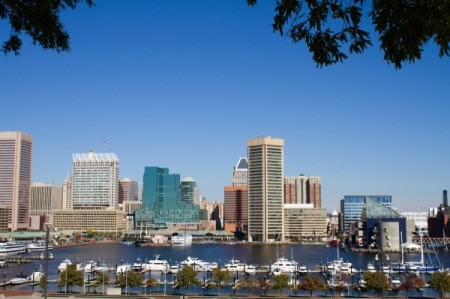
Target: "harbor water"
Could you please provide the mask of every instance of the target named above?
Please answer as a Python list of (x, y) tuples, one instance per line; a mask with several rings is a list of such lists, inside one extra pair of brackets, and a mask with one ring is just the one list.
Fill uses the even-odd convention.
[[(158, 254), (160, 259), (167, 260), (170, 264), (183, 261), (189, 256), (198, 258), (205, 261), (218, 263), (223, 267), (228, 260), (236, 259), (246, 263), (255, 265), (261, 268), (275, 262), (280, 257), (286, 257), (306, 266), (311, 271), (306, 275), (317, 275), (323, 277), (318, 271), (321, 264), (341, 258), (345, 261), (351, 262), (353, 269), (365, 271), (369, 262), (378, 263), (381, 259), (380, 255), (377, 262), (374, 253), (364, 253), (338, 250), (337, 248), (320, 245), (240, 245), (218, 244), (196, 244), (185, 247), (144, 247), (132, 245), (114, 244), (106, 244), (102, 245), (88, 245), (72, 247), (64, 247), (51, 250), (55, 259), (49, 260), (49, 280), (58, 281), (58, 266), (64, 259), (68, 258), (73, 262), (81, 262), (85, 264), (90, 260), (94, 260), (101, 264), (105, 263), (109, 268), (113, 269), (118, 265), (125, 263), (133, 264), (138, 257), (143, 261), (153, 259)], [(35, 270), (43, 267), (43, 261), (37, 260), (31, 263), (12, 264), (0, 269), (0, 280), (7, 281), (19, 274), (29, 275)], [(432, 259), (434, 264), (439, 260), (443, 268), (450, 267), (450, 254), (445, 251), (439, 251), (437, 255), (424, 254), (428, 264)], [(175, 276), (171, 274), (157, 273), (144, 273), (142, 277), (147, 278), (151, 275), (160, 281), (173, 282)], [(401, 261), (401, 253), (390, 253), (383, 256), (384, 264)], [(39, 286), (31, 286), (27, 284), (12, 286), (8, 285), (3, 288), (17, 290), (40, 290)], [(409, 253), (404, 255), (406, 261), (420, 261), (420, 254)], [(269, 272), (261, 272), (256, 275), (257, 280), (270, 279)], [(426, 287), (422, 295), (439, 296), (436, 292)], [(49, 292), (61, 291), (54, 281), (49, 286)], [(205, 291), (200, 288), (190, 288), (189, 292), (201, 294)], [(208, 273), (198, 273), (200, 282), (207, 279)], [(152, 292), (163, 292), (163, 285), (153, 288)], [(165, 290), (168, 294), (173, 292), (172, 285), (167, 285)], [(143, 288), (130, 290), (136, 293), (142, 293), (147, 292)], [(85, 292), (85, 288), (75, 286), (74, 291), (79, 292)], [(232, 292), (231, 286), (220, 291), (228, 294)], [(242, 277), (243, 273), (233, 273), (232, 279)], [(108, 274), (114, 281), (115, 275), (114, 271), (109, 271)], [(284, 294), (292, 294), (292, 291), (284, 290)], [(251, 290), (256, 294), (260, 294), (260, 290)], [(94, 274), (85, 274), (86, 279)], [(429, 277), (425, 275), (423, 280), (427, 281)], [(351, 278), (355, 281), (357, 274)], [(102, 287), (98, 287), (98, 291), (102, 291)]]

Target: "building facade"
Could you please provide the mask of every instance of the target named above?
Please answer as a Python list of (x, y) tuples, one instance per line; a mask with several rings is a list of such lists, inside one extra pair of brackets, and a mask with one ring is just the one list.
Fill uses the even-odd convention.
[(86, 231), (90, 229), (97, 232), (112, 232), (119, 235), (123, 233), (126, 225), (126, 218), (124, 213), (118, 210), (104, 209), (90, 209), (68, 210), (55, 210), (53, 213), (53, 227), (59, 230), (63, 230)]
[(313, 204), (284, 204), (285, 236), (288, 239), (300, 238), (317, 239), (322, 238), (327, 236), (327, 214), (325, 208), (314, 208)]
[(249, 241), (264, 242), (284, 241), (283, 221), (284, 223), (283, 198), (284, 158), (284, 140), (270, 137), (261, 137), (263, 138), (250, 139), (247, 143), (248, 173), (248, 208), (249, 212), (248, 227), (248, 237)]
[(341, 202), (342, 228), (346, 231), (348, 231), (351, 225), (357, 222), (361, 221), (362, 212), (367, 200), (372, 200), (377, 203), (379, 203), (385, 207), (392, 208), (392, 196), (388, 195), (345, 195)]
[(30, 208), (30, 215), (45, 215), (45, 223), (53, 223), (53, 210), (61, 210), (63, 205), (62, 198), (62, 187), (41, 183), (35, 183), (31, 185)]
[(120, 204), (125, 201), (138, 201), (138, 191), (139, 193), (138, 183), (128, 178), (126, 178), (119, 181), (119, 185), (118, 202)]
[(0, 132), (0, 206), (10, 209), (8, 224), (8, 229), (12, 231), (27, 229), (29, 224), (29, 210), (32, 162), (32, 153), (33, 139), (31, 135), (20, 132)]
[(87, 154), (73, 154), (73, 161), (72, 194), (72, 202), (73, 208), (88, 207), (106, 207), (116, 209), (118, 204), (119, 178), (119, 159), (114, 153), (95, 153), (91, 151)]
[(238, 162), (236, 166), (237, 167), (233, 167), (232, 184), (232, 186), (247, 186), (247, 179), (248, 165), (247, 158), (245, 157), (241, 157)]
[(313, 204), (313, 206), (317, 208), (322, 206), (321, 205), (321, 178), (319, 177), (309, 177), (307, 181), (307, 203)]
[(191, 205), (195, 203), (195, 199), (198, 194), (197, 184), (195, 180), (194, 179), (190, 177), (185, 177), (181, 182), (180, 187), (180, 191), (181, 201), (182, 203), (191, 204)]
[(308, 177), (303, 175), (295, 177), (284, 177), (284, 204), (307, 204), (307, 185)]
[(247, 186), (224, 186), (224, 229), (228, 231), (237, 232), (235, 231), (247, 232), (248, 222), (248, 190)]
[(67, 176), (63, 183), (62, 192), (62, 209), (66, 209), (69, 210), (73, 209), (72, 194), (72, 179), (68, 174)]

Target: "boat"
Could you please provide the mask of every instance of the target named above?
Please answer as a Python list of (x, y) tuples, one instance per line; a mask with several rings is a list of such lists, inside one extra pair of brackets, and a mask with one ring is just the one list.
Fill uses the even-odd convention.
[(298, 266), (298, 274), (303, 275), (305, 275), (308, 271), (308, 270), (305, 264), (302, 264)]
[(97, 264), (97, 262), (93, 260), (91, 260), (87, 262), (84, 268), (84, 272), (87, 273), (91, 273), (95, 272)]
[[(45, 258), (45, 250), (44, 252), (41, 252), (40, 256), (39, 254), (39, 259), (44, 260)], [(53, 253), (49, 252), (48, 253), (48, 259), (53, 259), (54, 257)]]
[[(29, 252), (34, 252), (45, 251), (45, 241), (40, 241), (36, 242), (33, 242), (26, 244), (26, 251)], [(53, 244), (49, 243), (48, 246), (48, 250), (52, 250), (53, 248)]]
[(27, 277), (28, 281), (33, 282), (39, 282), (42, 276), (44, 276), (44, 273), (40, 271), (36, 271), (31, 274), (31, 275)]
[(242, 272), (245, 270), (246, 265), (238, 260), (235, 260), (233, 257), (233, 259), (227, 262), (224, 266), (225, 270), (227, 270), (231, 272), (237, 272), (235, 271)]
[(131, 271), (132, 267), (132, 265), (130, 264), (124, 264), (119, 266), (118, 266), (116, 270), (116, 273), (119, 274), (124, 273), (130, 271)]
[(172, 246), (175, 247), (179, 247), (188, 246), (192, 244), (192, 235), (184, 234), (182, 235), (172, 236), (171, 241)]
[(246, 265), (244, 272), (247, 274), (252, 274), (256, 273), (256, 266), (252, 265)]
[(11, 241), (13, 242), (4, 242), (0, 243), (0, 255), (6, 255), (21, 254), (26, 252), (25, 245), (24, 243), (15, 242)]
[(109, 267), (104, 263), (101, 264), (96, 266), (95, 268), (95, 272), (105, 272), (109, 271)]
[(367, 267), (367, 272), (376, 272), (375, 266), (373, 262), (368, 262)]
[(67, 266), (72, 264), (71, 260), (70, 259), (67, 259), (63, 260), (57, 268), (59, 272), (65, 271), (67, 268)]
[(276, 276), (277, 276), (282, 274), (282, 270), (279, 268), (275, 268), (272, 272), (273, 275)]
[(173, 274), (177, 274), (179, 271), (179, 267), (178, 263), (176, 264), (171, 265), (169, 269), (169, 273)]
[(391, 284), (393, 288), (398, 288), (401, 284), (401, 280), (400, 282), (399, 276), (392, 276), (390, 280), (391, 282)]
[(163, 235), (154, 235), (154, 236), (150, 238), (152, 242), (152, 243), (157, 244), (164, 244), (168, 243), (168, 237)]
[(279, 269), (284, 273), (293, 273), (297, 271), (297, 266), (298, 266), (297, 262), (288, 260), (287, 258), (281, 257), (282, 258), (278, 258), (276, 262), (271, 265), (271, 268), (274, 269)]
[(155, 255), (155, 258), (151, 260), (148, 260), (146, 263), (142, 264), (142, 270), (147, 271), (162, 271), (164, 272), (169, 271), (170, 266), (167, 260), (161, 260), (159, 259), (160, 255)]
[(135, 262), (132, 266), (132, 270), (136, 271), (140, 271), (143, 270), (143, 265), (142, 261), (140, 257), (138, 257)]
[(213, 268), (211, 268), (211, 264), (205, 261), (201, 260), (197, 258), (188, 256), (187, 259), (181, 262), (180, 261), (180, 266), (183, 267), (186, 265), (191, 266), (194, 270), (199, 271), (209, 271)]
[(21, 284), (28, 283), (28, 280), (26, 276), (24, 275), (17, 275), (17, 276), (9, 281), (9, 283), (13, 285), (17, 285)]

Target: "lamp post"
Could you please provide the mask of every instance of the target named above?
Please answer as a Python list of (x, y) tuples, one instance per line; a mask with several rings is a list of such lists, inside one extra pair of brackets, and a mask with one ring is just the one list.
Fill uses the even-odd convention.
[(45, 243), (44, 262), (44, 280), (43, 284), (44, 288), (43, 287), (44, 298), (47, 299), (47, 290), (48, 270), (48, 257), (49, 233), (49, 229), (50, 225), (51, 224), (47, 223), (45, 225), (46, 234), (45, 232)]

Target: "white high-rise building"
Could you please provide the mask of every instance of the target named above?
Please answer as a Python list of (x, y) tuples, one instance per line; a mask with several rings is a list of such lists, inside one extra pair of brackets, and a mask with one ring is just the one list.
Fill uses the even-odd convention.
[(247, 186), (247, 169), (248, 167), (247, 158), (243, 157), (241, 157), (238, 162), (236, 166), (237, 167), (233, 167), (232, 186)]
[(8, 222), (8, 229), (15, 231), (19, 229), (27, 229), (29, 226), (29, 215), (30, 193), (32, 162), (32, 151), (33, 139), (31, 135), (20, 132), (0, 132), (0, 206), (9, 209)]
[(119, 177), (119, 159), (114, 153), (95, 153), (91, 151), (87, 154), (73, 154), (72, 197), (73, 209), (91, 207), (104, 207), (116, 209), (118, 205)]
[(68, 173), (67, 176), (65, 180), (64, 180), (62, 192), (62, 209), (66, 210), (70, 210), (73, 209), (72, 194), (72, 178), (71, 178)]
[(53, 210), (62, 210), (62, 187), (58, 186), (50, 185), (42, 183), (35, 183), (31, 185), (30, 208), (30, 215), (45, 215), (45, 221), (48, 223), (53, 223)]
[(284, 221), (283, 198), (284, 158), (284, 140), (270, 137), (263, 137), (261, 138), (252, 139), (247, 142), (248, 152), (248, 209), (249, 213), (248, 222), (248, 237), (249, 241), (267, 242), (284, 241), (284, 229), (283, 225)]

